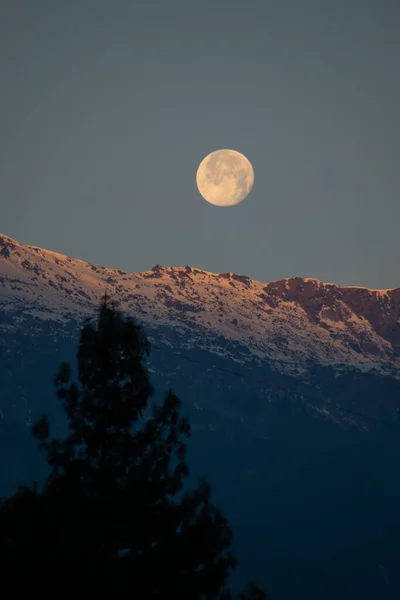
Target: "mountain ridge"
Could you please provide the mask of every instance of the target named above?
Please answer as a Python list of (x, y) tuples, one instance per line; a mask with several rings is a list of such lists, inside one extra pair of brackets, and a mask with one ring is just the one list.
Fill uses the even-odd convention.
[(343, 287), (311, 278), (286, 278), (265, 284), (236, 273), (213, 273), (192, 267), (163, 267), (156, 265), (148, 271), (131, 273), (121, 270), (104, 268), (37, 247), (20, 244), (11, 238), (0, 234), (0, 304), (6, 312), (19, 306), (40, 322), (49, 318), (62, 323), (78, 313), (88, 314), (106, 291), (120, 303), (122, 308), (142, 321), (156, 326), (166, 324), (185, 334), (187, 344), (193, 343), (205, 347), (216, 354), (221, 353), (214, 339), (220, 335), (234, 342), (245, 344), (250, 352), (232, 358), (243, 362), (268, 360), (286, 373), (304, 375), (309, 361), (341, 368), (348, 366), (398, 377), (400, 373), (400, 288), (383, 290), (355, 287)]
[[(211, 275), (220, 276), (232, 275), (238, 277), (248, 280), (254, 281), (263, 285), (272, 285), (281, 282), (286, 282), (294, 280), (301, 280), (305, 282), (312, 282), (341, 289), (357, 289), (381, 295), (399, 290), (400, 286), (392, 288), (371, 288), (367, 286), (339, 285), (341, 284), (329, 282), (313, 277), (302, 277), (298, 276), (282, 278), (266, 282), (262, 282), (252, 277), (232, 272), (224, 272), (218, 273), (206, 270), (199, 267), (190, 267), (182, 265), (177, 265), (164, 267), (158, 263), (150, 269), (143, 271), (128, 271), (112, 268), (96, 266), (96, 268), (107, 271), (129, 273), (148, 273), (155, 270), (174, 269), (179, 270), (188, 268)], [(6, 250), (3, 249), (9, 244), (10, 245), (22, 247), (52, 255), (61, 259), (73, 260), (88, 265), (93, 266), (93, 264), (78, 258), (56, 252), (52, 250), (30, 244), (24, 244), (7, 235), (0, 232), (0, 255), (5, 256)]]

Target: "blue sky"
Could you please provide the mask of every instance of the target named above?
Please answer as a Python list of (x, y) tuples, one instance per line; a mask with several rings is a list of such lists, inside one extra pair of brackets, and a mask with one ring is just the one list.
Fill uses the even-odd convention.
[[(36, 0), (2, 0), (0, 10), (0, 231), (24, 243), (36, 245), (108, 267), (137, 271), (160, 265), (190, 265), (216, 272), (233, 271), (264, 281), (305, 275), (340, 284), (383, 288), (399, 286), (399, 184), (400, 28), (400, 5), (397, 1), (257, 0), (172, 1)], [(196, 168), (207, 153), (220, 148), (232, 148), (248, 156), (256, 172), (254, 188), (246, 200), (232, 208), (217, 208), (205, 202), (196, 189)]]

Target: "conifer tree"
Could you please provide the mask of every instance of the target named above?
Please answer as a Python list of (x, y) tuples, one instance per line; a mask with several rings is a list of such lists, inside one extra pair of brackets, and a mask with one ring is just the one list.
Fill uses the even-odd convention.
[[(224, 594), (227, 578), (237, 563), (230, 550), (232, 533), (226, 516), (212, 504), (210, 486), (203, 478), (194, 490), (185, 489), (184, 482), (189, 473), (186, 457), (186, 444), (190, 434), (189, 422), (180, 412), (180, 400), (170, 389), (161, 404), (150, 404), (153, 391), (144, 364), (150, 346), (140, 327), (132, 320), (123, 316), (116, 306), (105, 296), (100, 307), (97, 322), (87, 322), (81, 332), (78, 350), (78, 383), (73, 381), (71, 366), (62, 364), (55, 380), (56, 389), (68, 419), (68, 435), (63, 439), (50, 438), (50, 424), (44, 415), (35, 425), (33, 432), (46, 456), (51, 471), (43, 486), (24, 487), (0, 505), (0, 552), (1, 568), (6, 579), (16, 566), (43, 582), (49, 574), (63, 593), (128, 595), (139, 600), (162, 598), (193, 600), (220, 598)], [(13, 582), (15, 592), (28, 584), (29, 578)]]

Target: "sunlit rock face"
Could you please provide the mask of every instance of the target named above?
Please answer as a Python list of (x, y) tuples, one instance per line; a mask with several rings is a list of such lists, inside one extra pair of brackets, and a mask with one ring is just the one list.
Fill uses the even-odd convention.
[(168, 327), (185, 334), (185, 346), (194, 345), (219, 355), (217, 338), (222, 336), (228, 343), (244, 345), (247, 350), (243, 356), (232, 353), (231, 359), (236, 362), (269, 363), (280, 371), (303, 376), (310, 360), (321, 365), (336, 365), (339, 370), (346, 366), (396, 375), (400, 367), (400, 288), (389, 290), (373, 290), (329, 284), (313, 279), (295, 278), (264, 284), (234, 273), (215, 274), (191, 267), (163, 267), (157, 265), (147, 272), (133, 273), (102, 268), (45, 250), (22, 245), (4, 236), (0, 236), (0, 308), (12, 318), (13, 312), (22, 310), (16, 318), (21, 325), (29, 315), (36, 315), (38, 328), (46, 320), (62, 324), (73, 318), (79, 319), (84, 315), (91, 314), (105, 290), (119, 301), (122, 309), (152, 327)]

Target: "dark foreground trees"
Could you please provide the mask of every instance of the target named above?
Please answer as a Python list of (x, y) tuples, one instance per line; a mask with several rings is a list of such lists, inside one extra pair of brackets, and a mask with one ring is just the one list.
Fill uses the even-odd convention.
[[(162, 404), (149, 406), (153, 390), (143, 363), (150, 347), (140, 328), (131, 319), (127, 319), (104, 297), (96, 324), (88, 323), (81, 332), (78, 354), (78, 384), (72, 381), (70, 365), (62, 364), (56, 379), (57, 395), (61, 400), (68, 419), (69, 433), (65, 439), (51, 439), (48, 420), (44, 417), (34, 426), (34, 433), (46, 455), (51, 471), (44, 485), (22, 488), (11, 498), (0, 503), (0, 573), (3, 591), (10, 585), (14, 594), (27, 590), (39, 595), (56, 594), (129, 596), (139, 600), (162, 598), (193, 600), (231, 597), (225, 583), (236, 562), (230, 550), (232, 534), (228, 521), (222, 512), (211, 503), (209, 483), (202, 479), (195, 490), (184, 490), (184, 481), (188, 474), (186, 443), (190, 433), (189, 423), (180, 413), (180, 401), (172, 391), (168, 392)], [(255, 586), (249, 587), (242, 597), (262, 600), (266, 596)]]

